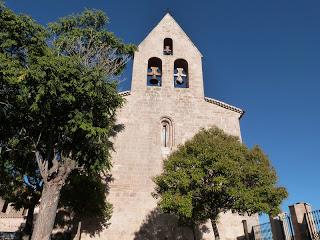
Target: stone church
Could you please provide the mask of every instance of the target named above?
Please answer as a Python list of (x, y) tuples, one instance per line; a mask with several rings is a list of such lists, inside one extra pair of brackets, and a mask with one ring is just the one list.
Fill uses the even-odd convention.
[[(163, 18), (139, 45), (134, 57), (131, 91), (122, 92), (127, 104), (118, 112), (118, 122), (124, 125), (124, 130), (118, 134), (115, 140), (115, 151), (112, 157), (113, 163), (112, 176), (114, 180), (111, 184), (108, 199), (113, 205), (113, 213), (110, 226), (94, 238), (111, 240), (156, 239), (194, 239), (192, 232), (178, 226), (175, 220), (168, 216), (161, 216), (156, 209), (156, 201), (151, 194), (154, 190), (154, 184), (151, 178), (161, 173), (163, 164), (167, 155), (179, 145), (189, 139), (201, 128), (215, 125), (230, 134), (241, 137), (239, 121), (244, 112), (238, 108), (217, 100), (204, 96), (204, 89), (202, 67), (202, 55), (187, 35), (168, 12)], [(243, 220), (247, 220), (250, 229), (252, 225), (258, 224), (258, 216), (248, 217), (227, 213), (221, 216), (217, 227), (221, 240), (235, 240), (244, 235)], [(215, 239), (212, 230), (211, 224), (207, 224), (199, 239)], [(82, 239), (89, 239), (89, 236), (85, 237), (82, 233)]]
[[(239, 121), (244, 112), (240, 109), (220, 101), (204, 96), (204, 89), (202, 67), (202, 55), (197, 48), (171, 15), (167, 13), (163, 18), (139, 45), (134, 57), (131, 91), (119, 93), (127, 100), (124, 106), (118, 113), (118, 123), (124, 125), (124, 130), (120, 132), (114, 140), (115, 151), (112, 155), (113, 166), (112, 171), (113, 180), (110, 184), (108, 199), (113, 205), (113, 212), (109, 227), (93, 235), (82, 231), (81, 239), (128, 240), (190, 240), (195, 239), (192, 230), (180, 225), (174, 217), (161, 214), (157, 209), (157, 200), (151, 196), (155, 186), (151, 179), (162, 172), (163, 163), (168, 155), (180, 144), (191, 138), (201, 128), (215, 125), (230, 134), (241, 137)], [(253, 225), (258, 225), (258, 216), (241, 216), (227, 212), (220, 216), (217, 228), (221, 240), (234, 240), (243, 239), (244, 233), (243, 220), (246, 220), (249, 231)], [(12, 228), (21, 224), (21, 214), (15, 218), (1, 213), (0, 218), (1, 231), (8, 231)], [(206, 224), (198, 228), (196, 239), (215, 239), (211, 224)]]

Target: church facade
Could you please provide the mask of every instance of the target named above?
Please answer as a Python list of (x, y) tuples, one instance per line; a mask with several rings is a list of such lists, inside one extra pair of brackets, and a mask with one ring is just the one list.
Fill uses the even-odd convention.
[[(113, 180), (110, 185), (108, 199), (113, 205), (113, 213), (110, 226), (95, 236), (96, 239), (120, 240), (147, 239), (194, 239), (192, 231), (180, 226), (174, 218), (160, 214), (157, 210), (157, 200), (151, 196), (155, 186), (151, 178), (161, 173), (166, 156), (178, 146), (198, 132), (200, 128), (210, 127), (214, 125), (222, 129), (227, 133), (241, 137), (239, 120), (244, 112), (240, 109), (220, 101), (204, 96), (204, 91), (202, 67), (202, 55), (186, 34), (170, 14), (166, 14), (163, 18), (139, 45), (134, 57), (131, 91), (121, 93), (126, 99), (125, 105), (118, 113), (118, 123), (124, 125), (124, 130), (120, 132), (114, 140), (115, 150), (112, 156), (113, 165), (112, 174)], [(249, 227), (258, 224), (258, 216), (241, 216), (230, 213), (221, 214), (217, 227), (221, 240), (235, 240), (244, 235), (242, 220), (246, 220)], [(199, 239), (215, 239), (210, 223), (199, 230)], [(82, 234), (81, 239), (91, 239), (90, 235)]]
[[(244, 112), (240, 109), (220, 101), (204, 96), (204, 90), (202, 68), (202, 55), (186, 34), (170, 14), (166, 14), (163, 18), (139, 45), (134, 57), (131, 91), (119, 93), (127, 100), (124, 107), (120, 109), (117, 116), (119, 124), (123, 124), (124, 130), (119, 133), (114, 140), (112, 179), (107, 200), (113, 204), (113, 213), (108, 227), (96, 229), (95, 223), (88, 221), (82, 232), (81, 239), (134, 240), (174, 240), (215, 239), (211, 223), (200, 226), (196, 232), (186, 227), (181, 226), (174, 217), (160, 213), (157, 208), (157, 200), (152, 197), (155, 185), (151, 179), (162, 172), (163, 163), (168, 155), (202, 128), (216, 126), (222, 129), (227, 133), (237, 136), (241, 139), (240, 125), (239, 121)], [(258, 224), (258, 216), (242, 216), (228, 212), (220, 216), (217, 226), (220, 240), (234, 240), (243, 239), (244, 233), (243, 220), (246, 220), (250, 232), (251, 227)], [(0, 207), (6, 211), (0, 213), (0, 231), (9, 232), (16, 231), (24, 222), (25, 211), (17, 212), (0, 200)], [(91, 225), (92, 231), (87, 231)]]

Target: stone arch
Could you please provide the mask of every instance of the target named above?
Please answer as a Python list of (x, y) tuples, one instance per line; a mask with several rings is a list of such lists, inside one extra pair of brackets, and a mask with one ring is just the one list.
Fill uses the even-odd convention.
[(147, 85), (150, 86), (161, 86), (162, 80), (162, 63), (161, 59), (156, 57), (153, 57), (148, 60), (147, 77)]
[(163, 54), (166, 55), (173, 55), (173, 40), (170, 38), (165, 38), (163, 44)]
[(174, 128), (172, 119), (169, 117), (165, 116), (160, 118), (160, 127), (161, 147), (166, 148), (170, 148), (174, 146)]
[(188, 62), (184, 59), (176, 59), (174, 62), (174, 87), (179, 88), (188, 88), (189, 86), (189, 77)]

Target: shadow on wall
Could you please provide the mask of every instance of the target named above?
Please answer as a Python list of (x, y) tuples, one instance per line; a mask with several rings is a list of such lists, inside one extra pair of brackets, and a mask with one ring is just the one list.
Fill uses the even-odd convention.
[[(113, 180), (111, 175), (106, 174), (103, 179), (103, 180), (89, 176), (77, 177), (75, 182), (72, 183), (70, 189), (66, 189), (69, 194), (63, 194), (64, 197), (61, 200), (62, 206), (66, 206), (70, 205), (74, 208), (63, 207), (59, 209), (56, 216), (55, 227), (52, 236), (52, 240), (66, 240), (73, 239), (77, 232), (79, 227), (81, 226), (81, 232), (88, 234), (91, 238), (98, 234), (110, 225), (109, 220), (112, 213), (112, 206), (106, 200), (106, 195), (109, 191), (109, 183)], [(73, 209), (78, 211), (73, 211)]]
[[(148, 215), (138, 231), (135, 234), (134, 240), (197, 240), (201, 240), (204, 231), (205, 232), (209, 230), (204, 226), (201, 227), (201, 229), (198, 227), (193, 231), (191, 227), (181, 225), (176, 217), (168, 214), (164, 214), (160, 212), (161, 211), (157, 208), (152, 211)], [(195, 232), (196, 237), (197, 238), (193, 237)]]
[(241, 237), (237, 237), (237, 240), (247, 240), (245, 236), (239, 236)]

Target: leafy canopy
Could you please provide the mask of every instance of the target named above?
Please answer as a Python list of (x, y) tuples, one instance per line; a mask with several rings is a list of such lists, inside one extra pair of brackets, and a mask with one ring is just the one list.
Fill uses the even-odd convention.
[[(97, 184), (96, 188), (101, 192), (101, 185), (98, 181), (97, 172), (111, 168), (110, 155), (112, 144), (108, 139), (121, 129), (115, 123), (116, 110), (123, 105), (123, 99), (117, 93), (117, 79), (135, 49), (133, 45), (125, 44), (113, 34), (106, 30), (107, 18), (103, 12), (94, 10), (87, 10), (80, 14), (61, 19), (46, 28), (38, 24), (28, 16), (16, 14), (0, 3), (0, 164), (0, 188), (1, 196), (10, 202), (14, 202), (17, 208), (27, 207), (38, 202), (44, 184), (55, 184), (64, 185), (67, 178), (71, 171), (78, 169), (76, 173), (72, 174), (72, 180), (68, 181), (69, 189), (75, 189), (70, 185), (78, 183), (77, 176), (81, 179), (91, 175), (95, 180), (90, 185)], [(72, 209), (82, 204), (79, 202), (65, 201), (66, 204), (73, 204)], [(97, 211), (101, 209), (106, 212), (108, 206), (101, 205)]]
[(17, 15), (0, 3), (0, 123), (0, 187), (1, 197), (11, 202), (14, 202), (17, 208), (25, 207), (28, 208), (35, 198), (37, 202), (40, 197), (39, 189), (40, 189), (39, 173), (36, 162), (32, 161), (34, 157), (31, 144), (29, 144), (29, 140), (22, 137), (24, 134), (22, 126), (29, 120), (22, 115), (29, 110), (22, 106), (18, 106), (24, 90), (22, 83), (27, 75), (29, 66), (33, 65), (37, 58), (47, 53), (46, 40), (47, 34), (44, 28), (33, 21), (30, 17), (23, 15)]
[(188, 222), (202, 222), (210, 219), (214, 221), (218, 218), (219, 213), (230, 210), (234, 212), (251, 214), (263, 212), (271, 214), (276, 214), (280, 211), (279, 207), (283, 199), (287, 197), (287, 191), (282, 187), (277, 187), (277, 175), (268, 158), (258, 146), (250, 150), (235, 137), (228, 135), (216, 127), (207, 129), (203, 129), (183, 145), (179, 146), (177, 150), (171, 154), (164, 163), (164, 172), (155, 178), (156, 187), (154, 197), (160, 197), (159, 206), (164, 212), (176, 214), (182, 219)]
[(60, 19), (56, 22), (49, 24), (49, 29), (54, 46), (59, 53), (71, 56), (76, 56), (80, 62), (86, 66), (93, 67), (99, 67), (107, 71), (109, 75), (121, 73), (129, 57), (132, 56), (136, 47), (131, 44), (125, 44), (111, 32), (107, 28), (109, 20), (103, 11), (97, 10), (85, 10), (83, 13), (75, 15), (68, 16)]

